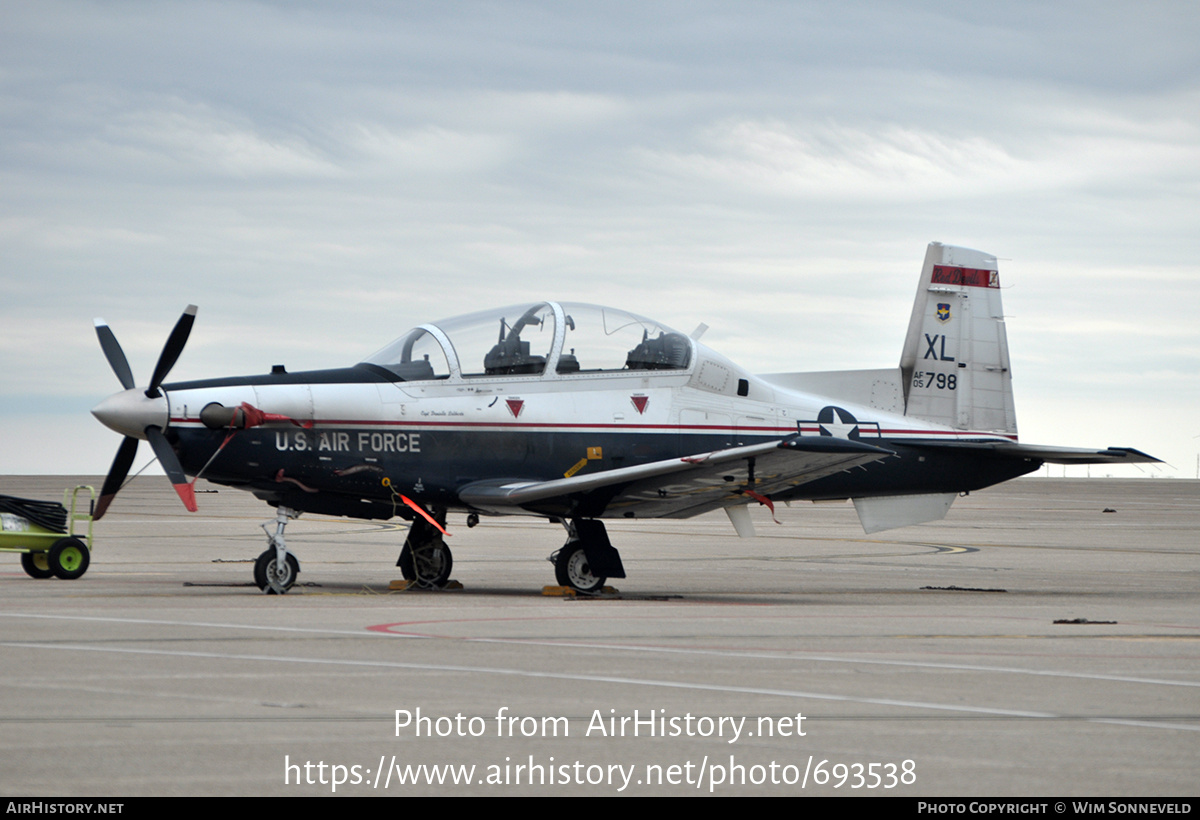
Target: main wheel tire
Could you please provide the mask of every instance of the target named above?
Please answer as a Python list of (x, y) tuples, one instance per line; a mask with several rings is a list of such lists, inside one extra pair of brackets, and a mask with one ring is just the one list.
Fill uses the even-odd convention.
[(76, 538), (71, 537), (58, 540), (52, 547), (47, 556), (48, 566), (52, 573), (59, 578), (66, 580), (72, 580), (81, 577), (86, 571), (90, 562), (89, 550), (83, 542)]
[(414, 567), (411, 548), (406, 542), (399, 556), (398, 565), (401, 571), (403, 579), (411, 582), (416, 580), (416, 575)]
[(406, 542), (400, 555), (399, 564), (403, 578), (408, 581), (440, 588), (448, 582), (452, 571), (453, 560), (451, 550), (444, 542), (439, 540), (416, 554)]
[[(256, 559), (254, 569), (254, 579), (257, 586), (268, 594), (276, 594), (274, 589), (271, 585), (269, 579), (275, 570), (276, 562), (276, 551), (273, 547), (267, 549)], [(289, 590), (297, 580), (300, 569), (298, 560), (290, 553), (286, 553), (286, 560), (287, 571), (282, 581), (282, 585), (285, 591)]]
[(44, 552), (31, 553), (21, 553), (21, 564), (26, 574), (35, 579), (46, 579), (54, 576), (54, 571), (50, 566), (47, 554)]
[(593, 575), (583, 545), (578, 542), (566, 544), (558, 553), (555, 562), (556, 578), (560, 586), (567, 586), (586, 593), (599, 591), (605, 585), (606, 577)]

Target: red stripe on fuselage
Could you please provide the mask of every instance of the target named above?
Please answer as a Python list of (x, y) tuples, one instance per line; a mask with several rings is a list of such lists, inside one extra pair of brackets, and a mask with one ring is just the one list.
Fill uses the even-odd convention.
[[(818, 435), (821, 429), (816, 425), (777, 427), (737, 427), (709, 425), (635, 424), (593, 423), (485, 422), (469, 422), (329, 419), (312, 421), (314, 427), (369, 427), (373, 426), (411, 428), (473, 429), (578, 430), (616, 430), (672, 432), (696, 431), (737, 434), (788, 435), (797, 432), (808, 435)], [(863, 437), (867, 441), (890, 436), (940, 437), (947, 436), (974, 439), (997, 439), (1017, 441), (1018, 436), (991, 432), (920, 429), (881, 429), (878, 436)], [(201, 425), (198, 418), (172, 417), (170, 424)]]

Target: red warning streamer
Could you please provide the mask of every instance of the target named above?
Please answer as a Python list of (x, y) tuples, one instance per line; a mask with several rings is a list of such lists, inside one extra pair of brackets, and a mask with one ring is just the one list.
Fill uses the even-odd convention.
[(437, 529), (444, 535), (449, 537), (451, 534), (446, 531), (443, 526), (432, 517), (421, 505), (405, 496), (401, 494), (399, 496), (404, 503), (414, 510)]
[(776, 524), (781, 524), (774, 515), (775, 510), (773, 502), (765, 496), (752, 490), (746, 489), (743, 492), (750, 497), (756, 500), (761, 504), (767, 507), (771, 513), (773, 519)]

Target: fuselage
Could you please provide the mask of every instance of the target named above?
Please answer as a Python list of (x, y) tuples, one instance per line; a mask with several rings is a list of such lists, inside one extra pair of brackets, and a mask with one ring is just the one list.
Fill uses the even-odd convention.
[[(973, 490), (1036, 469), (1040, 463), (981, 459), (948, 450), (909, 452), (905, 442), (1015, 440), (1015, 435), (952, 429), (888, 410), (794, 390), (749, 373), (695, 340), (642, 319), (630, 351), (588, 369), (588, 350), (570, 344), (586, 307), (546, 303), (503, 311), (498, 341), (473, 369), (453, 339), (469, 337), (462, 328), (442, 333), (437, 325), (423, 326), (364, 363), (345, 369), (194, 381), (163, 384), (169, 407), (168, 435), (187, 473), (251, 491), (270, 502), (298, 509), (368, 518), (390, 516), (398, 492), (430, 507), (464, 508), (457, 491), (474, 482), (493, 479), (546, 480), (671, 459), (799, 435), (853, 438), (893, 450), (897, 456), (810, 482), (774, 497), (819, 499)], [(531, 354), (519, 334), (534, 323), (545, 336)], [(242, 405), (269, 415), (265, 419), (230, 414)], [(540, 319), (523, 327), (513, 316), (530, 316), (540, 307)], [(437, 346), (445, 359), (412, 353)], [(487, 327), (493, 316), (474, 319)], [(552, 508), (528, 511), (554, 515)]]

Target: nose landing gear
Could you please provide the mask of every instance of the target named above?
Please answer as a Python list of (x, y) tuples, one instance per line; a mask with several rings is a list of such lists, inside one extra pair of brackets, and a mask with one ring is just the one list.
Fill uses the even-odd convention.
[[(254, 580), (256, 585), (267, 594), (285, 594), (296, 582), (300, 569), (299, 563), (295, 556), (287, 551), (284, 530), (288, 521), (299, 517), (300, 512), (280, 504), (275, 519), (261, 525), (268, 536), (268, 548), (257, 558), (254, 568)], [(274, 532), (270, 529), (274, 523)]]

